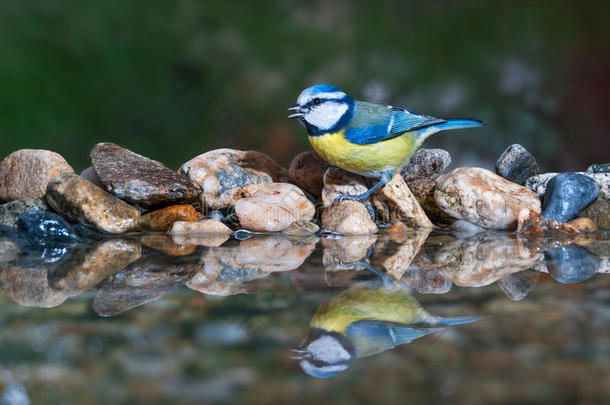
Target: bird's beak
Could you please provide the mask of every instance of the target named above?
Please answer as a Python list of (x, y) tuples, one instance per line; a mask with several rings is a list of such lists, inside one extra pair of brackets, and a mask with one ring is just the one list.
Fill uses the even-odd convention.
[(287, 109), (289, 111), (297, 111), (297, 113), (290, 114), (288, 117), (290, 119), (300, 118), (304, 115), (302, 111), (300, 106), (297, 104), (294, 105)]

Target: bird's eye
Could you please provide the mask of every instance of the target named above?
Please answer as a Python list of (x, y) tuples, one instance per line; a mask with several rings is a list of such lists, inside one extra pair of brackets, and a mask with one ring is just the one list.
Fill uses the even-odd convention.
[(312, 101), (313, 105), (316, 106), (320, 105), (321, 103), (321, 99), (319, 98), (314, 98)]

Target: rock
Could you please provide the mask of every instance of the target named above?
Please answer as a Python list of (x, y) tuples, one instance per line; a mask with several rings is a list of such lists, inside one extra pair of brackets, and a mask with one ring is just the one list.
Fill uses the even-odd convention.
[(549, 274), (557, 281), (568, 284), (582, 282), (594, 276), (597, 272), (600, 266), (600, 259), (595, 255), (591, 253), (584, 248), (575, 244), (571, 244), (567, 246), (560, 246), (544, 252), (544, 254)]
[(433, 228), (434, 226), (428, 218), (416, 199), (400, 175), (395, 175), (391, 181), (375, 192), (372, 196), (373, 203), (377, 210), (378, 215), (387, 223), (402, 222), (412, 228)]
[(401, 169), (400, 173), (405, 182), (409, 182), (418, 178), (435, 179), (443, 173), (451, 163), (451, 156), (446, 150), (440, 149), (427, 149), (419, 149), (410, 159), (408, 164)]
[(208, 219), (195, 222), (175, 222), (169, 232), (174, 242), (178, 244), (189, 244), (213, 247), (219, 246), (228, 240), (232, 232), (231, 229), (219, 221)]
[(533, 212), (529, 212), (523, 211), (518, 218), (518, 225), (517, 232), (524, 234), (539, 234), (543, 233), (560, 234), (571, 234), (583, 232), (587, 232), (595, 228), (595, 224), (588, 218), (582, 218), (582, 221), (574, 220), (574, 227), (571, 222), (562, 223), (537, 214)]
[(514, 301), (520, 301), (527, 296), (528, 293), (536, 286), (539, 276), (539, 272), (533, 269), (530, 269), (510, 274), (497, 282), (498, 285), (508, 298)]
[(596, 201), (595, 201), (579, 213), (579, 217), (584, 217), (589, 218), (596, 224), (598, 228), (603, 229), (610, 229), (610, 196), (605, 196), (601, 192)]
[[(539, 197), (543, 197), (545, 195), (548, 182), (560, 173), (544, 173), (533, 176), (528, 179), (525, 184), (526, 187), (536, 192)], [(594, 180), (600, 187), (600, 192), (609, 198), (610, 198), (610, 173), (591, 173), (579, 172), (576, 174), (582, 174)]]
[[(322, 203), (325, 208), (331, 205), (338, 196), (344, 194), (358, 195), (367, 191), (369, 187), (367, 180), (365, 177), (352, 173), (336, 167), (332, 167), (327, 169), (323, 177)], [(367, 199), (363, 201), (370, 201)]]
[(347, 235), (362, 235), (377, 233), (377, 226), (372, 220), (367, 208), (360, 202), (349, 200), (345, 200), (334, 204), (324, 209), (321, 220), (323, 228), (336, 233)]
[(8, 240), (0, 240), (0, 264), (5, 263), (11, 262), (16, 258), (19, 253), (19, 249), (16, 243), (12, 241)]
[(192, 254), (196, 249), (196, 245), (188, 243), (176, 243), (170, 235), (155, 233), (146, 233), (140, 238), (140, 242), (142, 245), (171, 256), (184, 256)]
[(597, 228), (596, 224), (591, 219), (584, 217), (576, 218), (566, 223), (573, 228), (579, 233), (596, 232)]
[(3, 225), (11, 227), (16, 227), (19, 216), (24, 213), (30, 211), (48, 211), (49, 208), (45, 202), (39, 197), (30, 197), (24, 199), (16, 200), (0, 205), (0, 225)]
[(294, 222), (288, 227), (283, 230), (282, 229), (282, 233), (287, 235), (294, 236), (308, 236), (315, 235), (320, 229), (318, 225), (311, 221), (307, 220), (300, 220)]
[(67, 298), (67, 296), (51, 288), (48, 283), (46, 270), (32, 270), (21, 267), (4, 264), (0, 266), (0, 279), (5, 294), (16, 303), (20, 305), (31, 307), (50, 308), (60, 306)]
[(325, 160), (319, 156), (315, 151), (307, 151), (296, 156), (292, 161), (287, 172), (297, 185), (315, 197), (320, 197), (321, 195), (324, 184), (323, 178), (328, 166)]
[(603, 164), (594, 164), (592, 165), (587, 168), (586, 173), (592, 174), (599, 173), (610, 173), (610, 163), (605, 163)]
[(34, 197), (41, 197), (45, 195), (46, 188), (49, 181), (56, 176), (63, 173), (71, 173), (75, 172), (62, 156), (54, 152), (44, 150), (22, 149), (12, 153), (3, 160), (0, 164), (0, 201), (10, 201)]
[(245, 191), (248, 196), (237, 201), (235, 205), (235, 212), (242, 227), (248, 230), (266, 232), (282, 231), (296, 221), (303, 220), (311, 220), (315, 213), (315, 208), (299, 188), (291, 184), (283, 183), (267, 183), (256, 186), (251, 194), (247, 186)]
[(418, 253), (425, 242), (430, 232), (430, 229), (426, 229), (418, 232), (413, 232), (409, 234), (395, 246), (391, 247), (386, 245), (380, 244), (379, 249), (375, 249), (373, 256), (375, 260), (372, 260), (372, 264), (376, 267), (385, 269), (386, 273), (396, 280), (400, 280), (408, 269), (415, 257)]
[(141, 254), (141, 247), (139, 243), (118, 239), (98, 243), (92, 246), (80, 246), (72, 254), (67, 262), (49, 272), (49, 283), (52, 288), (68, 296), (75, 296), (96, 285), (108, 277), (118, 272), (139, 258)]
[(576, 173), (561, 173), (548, 181), (543, 205), (541, 215), (549, 219), (555, 220), (559, 222), (566, 222), (574, 218), (586, 207), (596, 200), (600, 192), (600, 187), (596, 182), (587, 176)]
[(486, 229), (480, 226), (465, 220), (456, 220), (451, 224), (452, 234), (456, 237), (460, 239), (464, 239), (486, 231)]
[(520, 185), (524, 185), (527, 179), (535, 175), (538, 170), (538, 165), (534, 156), (527, 151), (524, 147), (518, 144), (513, 144), (508, 147), (496, 161), (495, 169), (497, 174), (510, 181)]
[(221, 211), (217, 210), (213, 210), (208, 213), (207, 214), (205, 218), (207, 219), (214, 220), (221, 222), (225, 220), (225, 216)]
[(444, 212), (457, 219), (464, 219), (476, 224), (487, 228), (502, 229), (512, 229), (517, 227), (520, 212), (524, 210), (540, 213), (540, 200), (532, 191), (509, 181), (487, 170), (479, 168), (457, 168), (451, 172), (438, 178), (435, 193), (435, 201)]
[(103, 184), (102, 184), (101, 180), (95, 170), (92, 166), (90, 166), (82, 172), (81, 172), (80, 176), (92, 183), (101, 188), (104, 188)]
[(409, 188), (429, 219), (434, 223), (437, 224), (447, 225), (452, 223), (455, 219), (447, 214), (439, 208), (434, 198), (434, 192), (436, 188), (436, 181), (426, 178), (417, 178), (407, 183)]
[(445, 294), (449, 292), (453, 284), (450, 280), (445, 277), (441, 271), (432, 269), (426, 270), (415, 268), (416, 269), (411, 268), (406, 271), (402, 278), (405, 284), (415, 289), (418, 293), (425, 294)]
[(63, 174), (53, 179), (47, 187), (46, 202), (57, 212), (61, 212), (64, 217), (74, 223), (89, 224), (111, 233), (120, 233), (125, 232), (137, 226), (140, 214), (138, 210), (79, 176), (75, 174)]
[(233, 206), (237, 200), (243, 197), (243, 190), (244, 186), (273, 182), (291, 182), (286, 170), (280, 166), (268, 156), (256, 151), (242, 151), (230, 149), (218, 149), (207, 152), (196, 157), (183, 164), (180, 171), (188, 175), (192, 182), (201, 189), (201, 201), (203, 205), (213, 209), (219, 209)]
[(142, 156), (115, 144), (106, 142), (97, 144), (92, 150), (90, 155), (94, 170), (98, 175), (105, 189), (117, 197), (139, 207), (148, 208), (197, 201), (198, 191), (196, 187), (187, 176), (169, 169), (161, 163)]
[(63, 243), (38, 237), (34, 234), (27, 233), (19, 229), (2, 226), (0, 226), (0, 240), (9, 242), (13, 244), (17, 247), (17, 251), (13, 251), (16, 255), (10, 263), (20, 267), (36, 270), (49, 268), (58, 264), (69, 254), (73, 246), (73, 243)]
[(179, 205), (173, 205), (143, 214), (139, 220), (139, 225), (142, 229), (157, 231), (163, 231), (167, 230), (176, 222), (191, 222), (198, 221), (202, 217), (196, 209), (191, 204), (181, 204)]
[(18, 228), (33, 237), (43, 240), (47, 244), (51, 243), (68, 244), (75, 243), (79, 238), (66, 220), (54, 213), (46, 211), (29, 211), (19, 216), (18, 223)]
[(540, 255), (537, 251), (526, 246), (519, 240), (507, 234), (489, 231), (474, 236), (468, 239), (457, 239), (439, 246), (433, 260), (434, 264), (443, 271), (444, 275), (459, 286), (479, 287), (490, 284), (513, 273), (528, 269), (536, 264)]

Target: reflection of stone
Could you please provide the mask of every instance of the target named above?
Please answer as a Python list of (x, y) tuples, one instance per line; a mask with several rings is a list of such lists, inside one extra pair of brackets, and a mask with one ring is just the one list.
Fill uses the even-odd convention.
[(189, 255), (194, 252), (196, 248), (196, 244), (186, 244), (176, 243), (170, 235), (155, 233), (147, 233), (141, 236), (140, 242), (144, 245), (156, 250), (172, 256), (180, 256)]
[(6, 263), (10, 262), (16, 258), (19, 253), (19, 249), (17, 245), (13, 241), (7, 240), (0, 240), (0, 263)]
[(109, 276), (121, 270), (141, 256), (141, 244), (125, 240), (110, 240), (105, 242), (100, 242), (92, 247), (80, 246), (74, 251), (68, 260), (59, 267), (54, 269), (48, 274), (49, 282), (53, 289), (57, 290), (68, 296), (75, 296), (96, 285)]
[(16, 266), (4, 265), (0, 265), (0, 280), (4, 289), (5, 294), (18, 304), (26, 306), (49, 308), (59, 306), (66, 300), (67, 296), (61, 292), (49, 287), (46, 270), (31, 270)]
[[(335, 238), (326, 238), (322, 239), (323, 255), (323, 264), (326, 270), (342, 270), (347, 268), (351, 268), (349, 264), (367, 258), (370, 249), (378, 238), (374, 235), (365, 235), (361, 236), (350, 236)], [(359, 268), (362, 266), (354, 265), (353, 268)]]
[(402, 281), (409, 286), (413, 288), (418, 292), (422, 294), (444, 294), (449, 292), (452, 286), (452, 282), (444, 276), (442, 271), (433, 269), (425, 270), (417, 268), (411, 268), (406, 271), (402, 277)]
[(263, 237), (256, 237), (242, 241), (238, 245), (234, 256), (237, 264), (254, 265), (268, 272), (283, 271), (288, 271), (298, 268), (311, 254), (315, 248), (318, 238), (314, 237), (305, 239), (293, 239), (280, 236), (267, 236)]
[(497, 282), (497, 283), (501, 290), (513, 301), (519, 301), (526, 297), (529, 292), (536, 286), (540, 274), (537, 270), (529, 269), (508, 275)]
[(464, 240), (455, 240), (439, 247), (434, 257), (434, 262), (443, 272), (449, 278), (458, 286), (464, 286), (477, 287), (487, 285), (512, 273), (530, 268), (538, 261), (539, 253), (529, 249), (518, 240), (504, 233), (492, 232), (485, 232)]
[(427, 216), (417, 200), (403, 179), (400, 175), (395, 175), (391, 181), (373, 194), (372, 199), (379, 216), (386, 222), (403, 222), (408, 226), (414, 228), (433, 228), (434, 226)]
[(98, 286), (92, 307), (100, 316), (113, 316), (146, 303), (160, 298), (189, 280), (198, 266), (192, 257), (167, 257), (151, 256), (135, 261), (123, 270), (106, 279)]
[(586, 249), (575, 244), (571, 244), (567, 246), (559, 246), (544, 253), (549, 274), (556, 280), (562, 283), (576, 283), (584, 281), (596, 274), (600, 266), (600, 259)]
[(421, 230), (419, 231), (406, 234), (403, 240), (400, 240), (398, 244), (393, 243), (389, 244), (383, 243), (378, 245), (378, 249), (375, 249), (371, 263), (376, 267), (385, 269), (386, 272), (396, 280), (400, 280), (411, 264), (413, 260), (428, 237), (430, 230)]

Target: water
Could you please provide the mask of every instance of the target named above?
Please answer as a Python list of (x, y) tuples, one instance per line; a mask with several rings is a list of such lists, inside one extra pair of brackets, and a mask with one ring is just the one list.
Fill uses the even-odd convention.
[(73, 246), (20, 252), (10, 238), (0, 241), (0, 306), (0, 404), (193, 403), (284, 403), (291, 400), (303, 403), (481, 403), (604, 403), (610, 395), (610, 281), (609, 272), (610, 236), (607, 232), (589, 236), (528, 238), (501, 232), (487, 232), (475, 235), (436, 233), (432, 232), (358, 237), (302, 237), (247, 235), (244, 241), (214, 237), (175, 240), (160, 234), (131, 235), (123, 239), (107, 239), (94, 234), (95, 240)]

